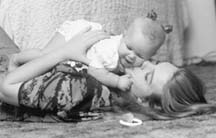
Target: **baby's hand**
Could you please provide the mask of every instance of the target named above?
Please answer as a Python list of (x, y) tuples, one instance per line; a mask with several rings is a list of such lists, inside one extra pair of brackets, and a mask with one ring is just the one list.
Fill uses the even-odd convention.
[(119, 79), (117, 87), (121, 90), (124, 91), (128, 91), (131, 87), (132, 83), (131, 76), (129, 75), (122, 75), (124, 76), (120, 76)]

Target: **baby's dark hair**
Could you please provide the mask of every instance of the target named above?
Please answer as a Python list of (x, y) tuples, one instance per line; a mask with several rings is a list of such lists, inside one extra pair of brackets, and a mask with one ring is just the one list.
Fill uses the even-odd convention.
[(162, 29), (168, 34), (168, 33), (172, 32), (173, 28), (173, 26), (171, 25), (161, 25)]
[(152, 11), (148, 12), (146, 17), (152, 19), (154, 22), (157, 18), (157, 14), (154, 10), (150, 10)]
[(148, 16), (151, 17), (150, 20), (148, 18), (146, 19), (141, 20), (142, 24), (141, 28), (142, 28), (141, 30), (143, 35), (150, 40), (151, 44), (155, 45), (159, 45), (158, 46), (162, 44), (165, 40), (166, 36), (166, 32), (165, 32), (163, 27), (161, 27), (161, 24), (157, 21), (156, 20), (156, 15), (152, 13), (152, 14)]
[[(153, 20), (154, 21), (158, 20), (157, 19), (157, 14), (154, 10), (150, 10), (152, 11), (148, 12), (146, 17)], [(164, 31), (164, 32), (168, 33), (172, 32), (173, 28), (173, 26), (171, 25), (161, 25), (161, 26)]]

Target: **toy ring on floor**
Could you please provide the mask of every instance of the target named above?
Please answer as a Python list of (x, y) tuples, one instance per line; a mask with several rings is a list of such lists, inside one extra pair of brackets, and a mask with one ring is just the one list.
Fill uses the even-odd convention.
[(123, 120), (120, 120), (119, 123), (124, 126), (129, 126), (130, 127), (137, 126), (142, 124), (142, 120), (135, 118), (133, 118), (132, 122), (128, 122)]

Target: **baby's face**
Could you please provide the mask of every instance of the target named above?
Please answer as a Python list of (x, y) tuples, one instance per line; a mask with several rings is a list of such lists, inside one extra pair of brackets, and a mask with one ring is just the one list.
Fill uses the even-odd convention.
[(139, 32), (141, 31), (137, 31), (132, 28), (128, 27), (130, 28), (125, 32), (118, 51), (119, 52), (120, 62), (123, 66), (128, 68), (131, 67), (138, 67), (142, 65), (142, 64), (145, 60), (149, 60), (156, 52), (158, 48), (158, 46), (155, 46), (150, 43), (150, 40), (145, 38), (142, 33)]

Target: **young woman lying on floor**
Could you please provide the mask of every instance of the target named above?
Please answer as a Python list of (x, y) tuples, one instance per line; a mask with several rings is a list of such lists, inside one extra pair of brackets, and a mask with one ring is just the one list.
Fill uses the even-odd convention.
[[(76, 64), (77, 68), (74, 68), (63, 62), (66, 60), (71, 59), (87, 64), (86, 51), (89, 47), (98, 41), (107, 38), (107, 35), (100, 31), (89, 31), (87, 30), (74, 37), (68, 42), (66, 44), (62, 44), (61, 38), (57, 34), (48, 45), (62, 45), (43, 54), (30, 57), (23, 55), (17, 54), (18, 58), (24, 62), (19, 66), (15, 67), (2, 78), (1, 88), (0, 99), (5, 102), (12, 105), (24, 107), (28, 107), (48, 112), (54, 114), (64, 121), (73, 121), (77, 119), (85, 119), (89, 117), (89, 112), (91, 112), (93, 119), (98, 117), (100, 114), (93, 115), (95, 111), (102, 111), (106, 109), (111, 109), (115, 106), (118, 106), (124, 109), (151, 117), (153, 119), (171, 119), (204, 113), (209, 113), (215, 111), (215, 106), (207, 103), (207, 102), (204, 96), (205, 92), (205, 88), (202, 82), (192, 73), (190, 71), (183, 68), (178, 68), (172, 64), (167, 62), (161, 63), (155, 65), (147, 61), (143, 63), (142, 67), (128, 69), (127, 73), (131, 75), (131, 79), (133, 83), (129, 91), (125, 92), (122, 92), (116, 89), (114, 91), (111, 87), (111, 92), (104, 86), (87, 73), (82, 64)], [(144, 102), (148, 102), (150, 106), (146, 107), (137, 99), (140, 99)]]

